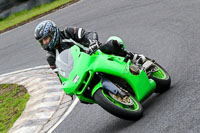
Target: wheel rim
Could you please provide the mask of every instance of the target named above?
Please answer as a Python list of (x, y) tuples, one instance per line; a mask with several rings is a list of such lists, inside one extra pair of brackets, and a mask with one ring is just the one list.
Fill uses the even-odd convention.
[(165, 72), (158, 66), (156, 65), (157, 66), (159, 70), (158, 71), (151, 74), (151, 76), (156, 77), (154, 78), (165, 79), (167, 77)]
[(115, 95), (110, 92), (108, 92), (110, 96), (118, 102), (122, 104), (124, 104), (130, 106), (134, 106), (133, 100), (128, 96), (126, 96), (122, 98), (118, 95), (120, 94), (116, 95)]
[(103, 89), (102, 90), (101, 89), (102, 93), (105, 97), (106, 98), (111, 102), (117, 106), (123, 109), (125, 109), (131, 111), (135, 111), (139, 109), (140, 108), (138, 103), (137, 102), (132, 96), (128, 96), (124, 99), (122, 99), (117, 95), (113, 94), (110, 92), (108, 92)]

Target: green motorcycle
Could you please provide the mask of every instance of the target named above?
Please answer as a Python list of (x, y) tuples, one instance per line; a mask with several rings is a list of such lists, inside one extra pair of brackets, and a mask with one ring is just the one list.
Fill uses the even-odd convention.
[[(106, 54), (99, 50), (99, 49), (89, 54), (82, 52), (79, 47), (75, 45), (69, 49), (66, 50), (60, 53), (57, 52), (56, 61), (56, 65), (58, 69), (59, 73), (60, 80), (62, 81), (62, 87), (66, 94), (71, 95), (75, 95), (79, 98), (82, 103), (89, 103), (91, 104), (96, 103), (98, 104), (107, 111), (114, 115), (123, 119), (132, 120), (136, 120), (143, 116), (143, 108), (141, 104), (144, 100), (148, 98), (152, 93), (161, 93), (169, 89), (171, 81), (170, 77), (166, 70), (164, 69), (157, 63), (155, 61), (148, 58), (146, 62), (142, 65), (132, 61), (128, 57), (123, 57), (112, 55)], [(124, 44), (120, 38), (116, 37), (111, 38), (117, 40)]]

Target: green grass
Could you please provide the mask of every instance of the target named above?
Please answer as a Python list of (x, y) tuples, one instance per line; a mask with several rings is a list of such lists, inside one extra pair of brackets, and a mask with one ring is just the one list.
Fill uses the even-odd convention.
[(63, 5), (72, 1), (73, 0), (55, 0), (55, 1), (48, 3), (45, 4), (40, 6), (34, 7), (34, 8), (30, 10), (26, 10), (16, 13), (12, 15), (7, 18), (0, 21), (0, 31), (2, 31), (8, 28), (16, 25), (27, 20), (44, 13), (61, 6), (62, 5)]
[(23, 86), (19, 86), (15, 84), (0, 84), (0, 133), (6, 133), (13, 125), (15, 121), (16, 121), (23, 111), (29, 98), (29, 95), (26, 90)]

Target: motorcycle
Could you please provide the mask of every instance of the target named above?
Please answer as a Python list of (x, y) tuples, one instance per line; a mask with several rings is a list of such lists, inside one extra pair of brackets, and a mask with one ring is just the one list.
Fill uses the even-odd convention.
[[(148, 58), (144, 64), (140, 64), (129, 59), (129, 56), (123, 57), (118, 56), (114, 55), (109, 55), (104, 53), (99, 49), (96, 50), (89, 54), (81, 51), (78, 46), (74, 45), (74, 46), (60, 53), (57, 52), (56, 59), (56, 65), (58, 69), (59, 77), (62, 83), (62, 87), (66, 94), (71, 95), (76, 95), (82, 103), (87, 103), (91, 104), (96, 103), (100, 105), (104, 109), (114, 115), (120, 118), (128, 120), (136, 120), (142, 117), (143, 113), (143, 108), (141, 103), (148, 98), (151, 94), (156, 93), (162, 93), (170, 88), (171, 79), (169, 75), (165, 69), (155, 61)], [(122, 41), (120, 38), (113, 36), (112, 39)]]

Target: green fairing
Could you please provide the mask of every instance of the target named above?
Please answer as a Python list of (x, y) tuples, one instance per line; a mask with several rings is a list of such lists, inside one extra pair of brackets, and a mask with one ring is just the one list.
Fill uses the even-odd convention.
[[(119, 56), (109, 55), (105, 54), (99, 50), (94, 54), (91, 55), (91, 56), (83, 52), (80, 52), (80, 50), (77, 46), (73, 46), (71, 49), (74, 62), (74, 64), (73, 68), (68, 77), (69, 78), (63, 78), (60, 74), (60, 77), (63, 83), (63, 88), (66, 93), (70, 95), (76, 95), (78, 96), (80, 100), (85, 101), (90, 103), (94, 103), (93, 96), (97, 89), (102, 87), (101, 83), (100, 82), (92, 89), (91, 98), (87, 98), (83, 96), (84, 91), (85, 91), (93, 77), (95, 72), (100, 72), (116, 76), (126, 80), (127, 82), (132, 88), (135, 94), (135, 98), (140, 102), (144, 100), (150, 95), (153, 93), (156, 86), (155, 82), (147, 77), (146, 73), (142, 70), (141, 69), (139, 75), (134, 75), (130, 73), (129, 67), (131, 64), (129, 60), (127, 63), (122, 60), (125, 58)], [(79, 78), (75, 84), (73, 80), (77, 74)], [(86, 79), (87, 76), (87, 81)]]
[[(157, 63), (153, 60), (147, 58), (148, 61), (143, 64), (138, 64), (137, 62), (131, 61), (126, 55), (126, 58), (118, 56), (106, 54), (99, 50), (98, 50), (90, 55), (84, 52), (81, 52), (78, 46), (74, 45), (74, 46), (61, 52), (56, 51), (56, 65), (58, 69), (59, 75), (62, 82), (63, 88), (66, 94), (71, 95), (75, 95), (79, 98), (82, 103), (96, 103), (104, 109), (117, 117), (129, 120), (136, 120), (142, 117), (143, 109), (141, 103), (146, 99), (153, 93), (162, 93), (168, 89), (169, 89), (171, 81), (169, 74)], [(123, 45), (124, 50), (126, 48), (122, 39), (116, 36), (112, 36), (107, 40), (116, 40)]]

